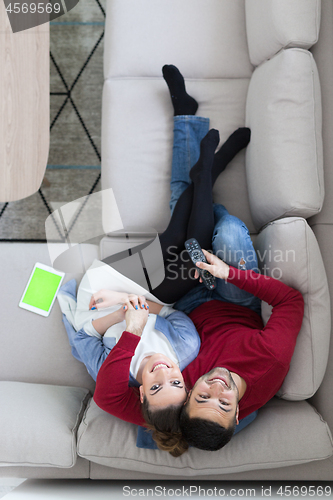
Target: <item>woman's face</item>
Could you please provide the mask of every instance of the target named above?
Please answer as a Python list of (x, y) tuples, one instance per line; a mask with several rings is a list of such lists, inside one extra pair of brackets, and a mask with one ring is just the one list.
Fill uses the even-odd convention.
[(142, 384), (140, 387), (140, 398), (142, 403), (145, 395), (150, 406), (153, 406), (161, 408), (171, 405), (169, 404), (177, 405), (185, 402), (187, 395), (183, 377), (178, 366), (167, 357), (162, 354), (153, 354), (148, 360), (142, 372)]

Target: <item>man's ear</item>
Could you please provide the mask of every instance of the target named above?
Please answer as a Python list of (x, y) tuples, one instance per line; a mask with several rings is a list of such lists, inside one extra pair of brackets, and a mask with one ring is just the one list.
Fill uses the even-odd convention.
[(236, 416), (236, 425), (240, 424), (239, 423), (239, 418), (238, 420), (239, 412), (239, 405), (237, 405)]
[(142, 384), (139, 388), (140, 396), (140, 402), (143, 403), (144, 395), (144, 391), (143, 386)]
[(184, 406), (186, 405), (190, 398), (192, 391), (193, 390), (190, 390), (187, 395), (186, 400), (184, 402)]

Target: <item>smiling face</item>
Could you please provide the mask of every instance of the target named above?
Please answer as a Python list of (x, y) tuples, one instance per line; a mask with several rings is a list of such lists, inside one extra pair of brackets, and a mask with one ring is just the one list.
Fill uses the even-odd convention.
[(171, 405), (178, 405), (185, 402), (187, 395), (183, 377), (178, 366), (167, 357), (161, 354), (153, 354), (148, 360), (142, 372), (142, 384), (140, 387), (140, 399), (142, 403), (145, 395), (151, 408), (155, 407), (162, 408)]
[(238, 425), (238, 404), (239, 396), (237, 387), (229, 370), (225, 368), (215, 368), (208, 373), (198, 379), (191, 392), (189, 399), (187, 412), (190, 418), (199, 418), (215, 422), (226, 428), (233, 424), (236, 415), (236, 421)]

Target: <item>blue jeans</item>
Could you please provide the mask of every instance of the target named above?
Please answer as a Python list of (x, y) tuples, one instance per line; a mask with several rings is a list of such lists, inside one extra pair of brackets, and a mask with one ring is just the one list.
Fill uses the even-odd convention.
[[(189, 171), (199, 158), (201, 140), (207, 133), (209, 129), (209, 119), (190, 115), (174, 117), (174, 139), (171, 181), (171, 196), (170, 207), (172, 212), (179, 197), (190, 183)], [(233, 267), (243, 270), (254, 270), (258, 272), (258, 263), (256, 254), (246, 225), (238, 218), (229, 214), (226, 208), (219, 204), (214, 204), (214, 211), (215, 225), (212, 242), (213, 253)], [(194, 309), (203, 303), (210, 300), (219, 300), (236, 304), (250, 308), (259, 314), (261, 313), (261, 301), (256, 297), (221, 279), (217, 279), (217, 286), (213, 291), (209, 291), (203, 284), (199, 284), (174, 304), (175, 308), (188, 314)]]

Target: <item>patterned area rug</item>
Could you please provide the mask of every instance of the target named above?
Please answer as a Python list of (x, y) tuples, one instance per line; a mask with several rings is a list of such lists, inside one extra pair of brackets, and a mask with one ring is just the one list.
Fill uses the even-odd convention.
[(45, 220), (51, 212), (63, 204), (100, 190), (101, 107), (103, 79), (103, 51), (105, 8), (105, 0), (80, 0), (77, 6), (65, 15), (50, 23), (50, 149), (47, 170), (40, 190), (32, 196), (15, 202), (0, 203), (0, 241), (16, 240), (45, 241)]

